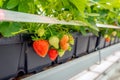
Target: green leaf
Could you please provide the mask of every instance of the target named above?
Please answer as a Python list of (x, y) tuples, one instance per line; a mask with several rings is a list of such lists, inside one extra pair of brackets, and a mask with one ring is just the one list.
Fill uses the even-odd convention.
[(3, 4), (3, 0), (0, 0), (0, 6), (1, 8)]
[(90, 24), (89, 23), (89, 28), (90, 28), (96, 31), (100, 31), (99, 30), (97, 27)]
[(99, 0), (99, 3), (105, 3), (113, 1), (114, 0)]
[(66, 8), (70, 8), (70, 5), (68, 0), (61, 0), (63, 4), (65, 7)]
[(11, 33), (19, 31), (21, 27), (20, 24), (16, 23), (12, 23), (4, 22), (0, 25), (0, 33), (5, 37), (9, 37), (14, 35)]
[(28, 4), (24, 1), (25, 2), (21, 2), (18, 7), (18, 11), (23, 12), (29, 12), (29, 8)]
[[(100, 31), (99, 30), (95, 25), (97, 24), (94, 24), (94, 21), (89, 23), (87, 20), (84, 20), (84, 21), (87, 25), (88, 27), (96, 31)], [(89, 17), (89, 19), (90, 19), (90, 18)]]
[(16, 7), (18, 5), (19, 1), (20, 0), (9, 0), (7, 4), (7, 9), (11, 9)]
[(85, 17), (84, 12), (85, 9), (87, 4), (87, 0), (70, 0), (70, 2), (74, 4), (79, 11), (83, 17)]
[(99, 32), (90, 28), (89, 31), (96, 35), (97, 36), (99, 36), (98, 33)]
[(112, 2), (111, 3), (114, 8), (120, 8), (120, 0), (112, 0)]
[(100, 14), (94, 13), (88, 13), (85, 15), (90, 16), (94, 16), (92, 17), (96, 16), (100, 16)]
[(82, 27), (81, 25), (80, 30), (82, 34), (82, 35), (86, 35), (87, 34), (86, 29), (83, 25)]

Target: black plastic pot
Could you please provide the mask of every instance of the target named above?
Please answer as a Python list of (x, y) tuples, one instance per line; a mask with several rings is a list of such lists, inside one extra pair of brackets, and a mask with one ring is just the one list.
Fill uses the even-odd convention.
[[(22, 64), (23, 64), (21, 60), (20, 60), (22, 56), (21, 54), (22, 50), (22, 43), (20, 35), (17, 36), (8, 38), (0, 38), (0, 80), (8, 80), (9, 78), (17, 76), (18, 70), (19, 72), (20, 66), (21, 66), (22, 69), (24, 66), (24, 65), (20, 65)], [(21, 61), (21, 64), (20, 63)]]
[(111, 45), (111, 39), (110, 42), (106, 42), (105, 40), (105, 47), (107, 47)]
[(106, 47), (110, 46), (110, 42), (105, 42), (105, 47)]
[(110, 41), (112, 42), (109, 44), (113, 45), (115, 43), (115, 39)]
[(72, 50), (70, 51), (66, 51), (64, 55), (61, 57), (58, 56), (57, 61), (57, 63), (63, 63), (70, 59), (74, 56), (75, 52), (75, 48), (76, 44), (77, 33), (74, 33), (72, 34), (74, 38), (74, 45), (72, 45)]
[(88, 53), (95, 51), (97, 39), (98, 38), (94, 35), (90, 35), (89, 37), (88, 50), (87, 49)]
[(41, 71), (46, 67), (50, 66), (52, 61), (50, 60), (48, 56), (47, 56), (43, 58), (37, 55), (32, 46), (32, 44), (33, 43), (29, 42), (24, 43), (26, 44), (26, 51), (25, 49), (26, 57), (26, 68), (27, 66), (26, 70), (27, 68), (27, 73), (37, 72)]
[(101, 37), (97, 37), (97, 42), (96, 46), (99, 50), (100, 49), (104, 48), (105, 42), (105, 41), (104, 37), (100, 36)]
[(82, 35), (78, 33), (77, 36), (77, 40), (76, 44), (77, 42), (76, 47), (76, 51), (75, 56), (77, 57), (85, 55), (87, 52), (88, 42), (89, 38), (89, 34), (85, 36), (82, 36)]
[(115, 43), (118, 43), (119, 42), (119, 38), (117, 36), (115, 39)]
[(120, 37), (119, 39), (119, 44), (120, 42)]
[(119, 42), (119, 38), (117, 36), (117, 44)]
[(74, 53), (74, 45), (72, 48), (73, 48), (71, 51), (66, 51), (64, 55), (62, 57), (58, 57), (57, 59), (57, 63), (63, 63), (69, 60), (73, 57)]

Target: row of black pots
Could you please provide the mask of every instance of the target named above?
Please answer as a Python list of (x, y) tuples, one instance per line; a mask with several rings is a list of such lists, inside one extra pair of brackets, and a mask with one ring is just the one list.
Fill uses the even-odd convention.
[(57, 58), (56, 62), (59, 63), (63, 63), (75, 57), (75, 58), (78, 57), (82, 56), (91, 52), (95, 51), (97, 37), (90, 33), (85, 36), (80, 35), (82, 34), (77, 33), (73, 33), (74, 38), (75, 42), (73, 46), (72, 45), (72, 50), (70, 51), (66, 51), (64, 56), (60, 57)]
[[(94, 35), (90, 33), (88, 35), (84, 36), (78, 33), (73, 33), (73, 34), (75, 41), (75, 45), (72, 46), (72, 50), (70, 51), (66, 51), (64, 56), (63, 57), (59, 57), (53, 62), (50, 60), (48, 56), (47, 56), (44, 58), (38, 56), (33, 49), (32, 45), (32, 41), (31, 40), (27, 40), (29, 39), (29, 36), (26, 41), (26, 39), (23, 39), (27, 37), (26, 36), (24, 37), (20, 35), (14, 37), (8, 38), (0, 38), (0, 65), (1, 63), (0, 72), (1, 70), (0, 76), (0, 80), (6, 80), (12, 77), (18, 76), (24, 74), (35, 72), (38, 72), (44, 70), (44, 68), (45, 68), (54, 64), (64, 63), (65, 62), (73, 58), (74, 56), (74, 58), (85, 55), (94, 51), (95, 51), (96, 47), (99, 49), (104, 48), (106, 44), (103, 38), (104, 37), (98, 37), (98, 38)], [(116, 38), (114, 42), (117, 43), (120, 39)]]
[(27, 67), (26, 69), (27, 73), (42, 71), (45, 67), (51, 66), (53, 63), (56, 64), (63, 63), (73, 58), (74, 57), (78, 57), (94, 51), (95, 51), (95, 49), (97, 37), (91, 34), (91, 33), (85, 36), (80, 35), (82, 34), (77, 33), (73, 33), (73, 34), (75, 41), (75, 45), (72, 46), (72, 50), (70, 51), (66, 51), (64, 55), (65, 56), (59, 57), (53, 62), (50, 60), (48, 56), (47, 56), (44, 58), (39, 57), (35, 52), (32, 47), (31, 43), (27, 42), (26, 43), (26, 48), (25, 52), (26, 56), (26, 65), (27, 63), (26, 67)]
[(17, 75), (20, 70), (21, 72), (23, 67), (24, 69), (24, 63), (21, 61), (24, 61), (24, 56), (23, 56), (24, 54), (22, 53), (23, 49), (23, 43), (20, 37), (20, 35), (17, 35), (17, 36), (9, 38), (0, 38), (0, 80), (8, 80), (8, 78), (10, 78), (14, 76), (17, 76), (16, 73)]
[(120, 42), (120, 38), (116, 37), (114, 37), (114, 40), (109, 41), (111, 42), (106, 42), (104, 38), (105, 37), (100, 36), (99, 38), (98, 36), (97, 43), (98, 44), (100, 44), (96, 47), (99, 49), (101, 49), (115, 44)]

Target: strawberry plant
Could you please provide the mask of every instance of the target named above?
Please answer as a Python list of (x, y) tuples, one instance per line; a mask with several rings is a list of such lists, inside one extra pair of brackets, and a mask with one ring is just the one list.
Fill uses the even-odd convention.
[[(102, 28), (98, 28), (96, 27), (96, 23), (109, 24), (115, 25), (119, 25), (120, 21), (120, 13), (119, 15), (120, 9), (119, 10), (120, 6), (119, 4), (120, 2), (119, 0), (45, 0), (47, 1), (41, 0), (0, 0), (0, 8), (10, 10), (27, 13), (34, 14), (51, 17), (68, 22), (71, 21), (76, 21), (81, 24), (80, 25), (80, 26), (60, 25), (55, 24), (55, 25), (48, 24), (28, 23), (8, 22), (0, 22), (0, 34), (4, 37), (8, 37), (13, 36), (17, 34), (22, 33), (32, 34), (31, 39), (32, 37), (33, 43), (33, 47), (35, 51), (39, 56), (44, 57), (46, 56), (49, 51), (50, 60), (55, 60), (58, 54), (60, 57), (64, 55), (65, 51), (69, 50), (72, 44), (73, 45), (74, 44), (74, 40), (73, 36), (71, 36), (70, 32), (79, 32), (83, 34), (84, 35), (90, 32), (94, 33), (97, 36), (99, 31), (103, 36), (106, 34), (110, 37), (120, 36), (119, 30), (110, 29)], [(54, 54), (56, 55), (51, 58), (52, 53), (56, 53)], [(109, 42), (110, 38), (106, 37), (108, 42)], [(48, 51), (50, 50), (48, 49), (54, 49), (52, 50)], [(43, 42), (44, 44), (41, 43)]]
[(68, 28), (66, 27), (61, 26), (63, 25), (51, 25), (43, 24), (45, 25), (31, 24), (35, 26), (33, 27), (34, 26), (30, 27), (32, 28), (28, 27), (28, 32), (34, 35), (30, 36), (32, 37), (33, 43), (33, 48), (38, 55), (42, 57), (45, 57), (47, 54), (47, 52), (49, 56), (52, 61), (54, 61), (58, 55), (58, 53), (60, 57), (64, 55), (65, 51), (69, 50), (72, 44), (73, 46), (74, 44), (74, 39), (71, 34), (70, 35)]

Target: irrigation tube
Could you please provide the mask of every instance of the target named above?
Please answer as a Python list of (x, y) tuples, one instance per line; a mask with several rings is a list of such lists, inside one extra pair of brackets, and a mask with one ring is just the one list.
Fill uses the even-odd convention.
[[(0, 9), (0, 21), (6, 21), (21, 22), (28, 22), (37, 23), (41, 23), (56, 24), (71, 25), (82, 26), (86, 26), (88, 25), (83, 22), (81, 21), (71, 21), (67, 22), (63, 20), (58, 20), (55, 18), (49, 18), (51, 17), (37, 15), (25, 13), (12, 11), (8, 10)], [(107, 28), (111, 28), (120, 29), (120, 27), (116, 26), (108, 25), (100, 24), (96, 24), (97, 27)]]

